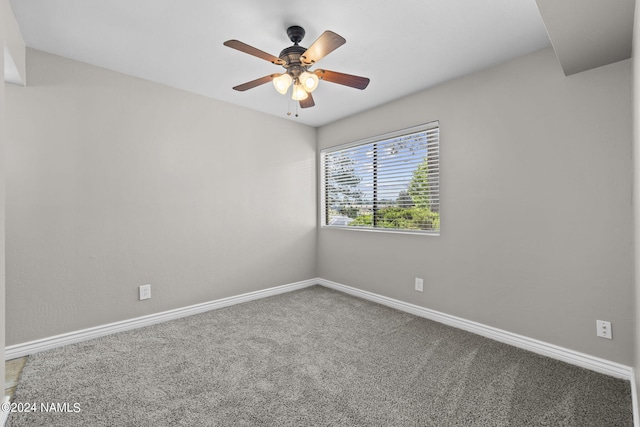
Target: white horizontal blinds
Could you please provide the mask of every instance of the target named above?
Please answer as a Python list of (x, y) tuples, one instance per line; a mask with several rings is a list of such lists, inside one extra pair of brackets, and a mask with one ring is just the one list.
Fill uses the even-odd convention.
[(367, 146), (361, 146), (324, 154), (325, 184), (325, 202), (327, 225), (348, 225), (351, 219), (355, 218), (365, 203), (364, 190), (369, 184), (369, 177), (373, 174), (369, 159), (370, 154)]
[(325, 225), (412, 230), (439, 231), (439, 128), (433, 125), (426, 125), (418, 130), (412, 129), (410, 133), (397, 135), (386, 139), (337, 149), (324, 151), (322, 155), (324, 169)]

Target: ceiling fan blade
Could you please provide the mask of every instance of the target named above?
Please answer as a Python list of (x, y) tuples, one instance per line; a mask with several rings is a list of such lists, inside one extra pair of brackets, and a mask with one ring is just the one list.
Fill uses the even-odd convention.
[(315, 63), (339, 47), (346, 43), (346, 40), (341, 36), (331, 31), (326, 31), (301, 55), (300, 59), (303, 63), (309, 65)]
[(326, 70), (320, 69), (313, 71), (318, 77), (318, 78), (326, 81), (343, 85), (355, 88), (362, 90), (368, 86), (370, 79), (368, 78)]
[(263, 51), (237, 40), (229, 40), (222, 43), (226, 46), (257, 57), (278, 65), (283, 65), (286, 63), (281, 59)]
[(280, 76), (282, 74), (270, 74), (272, 75), (265, 76), (252, 81), (247, 82), (243, 84), (233, 87), (234, 90), (240, 91), (244, 91), (272, 81), (276, 77)]
[(308, 93), (308, 97), (306, 99), (298, 101), (301, 108), (307, 108), (315, 106), (315, 103), (311, 93)]

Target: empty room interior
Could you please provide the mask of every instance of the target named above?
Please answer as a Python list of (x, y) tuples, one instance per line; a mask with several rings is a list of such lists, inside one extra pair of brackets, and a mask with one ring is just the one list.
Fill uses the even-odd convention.
[(640, 335), (637, 323), (640, 265), (634, 248), (640, 240), (640, 122), (638, 118), (640, 72), (635, 60), (640, 16), (633, 0), (534, 0), (363, 2), (303, 2), (244, 0), (229, 2), (1, 0), (0, 18), (5, 82), (0, 93), (0, 231), (1, 345), (6, 361), (22, 360), (11, 397), (5, 397), (0, 420), (8, 425), (576, 425), (639, 425), (636, 388), (640, 357)]

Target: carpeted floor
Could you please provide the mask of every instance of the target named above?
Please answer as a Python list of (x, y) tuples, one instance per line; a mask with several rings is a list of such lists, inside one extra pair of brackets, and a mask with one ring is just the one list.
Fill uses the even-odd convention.
[[(309, 288), (31, 355), (22, 373), (14, 402), (34, 402), (38, 407), (37, 413), (11, 413), (7, 426), (435, 426), (632, 426), (630, 382), (605, 376), (315, 285)], [(59, 412), (40, 412), (40, 403), (58, 403)]]

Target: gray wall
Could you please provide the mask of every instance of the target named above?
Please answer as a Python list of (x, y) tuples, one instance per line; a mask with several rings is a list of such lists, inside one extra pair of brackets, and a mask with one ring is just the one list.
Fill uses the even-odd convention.
[[(25, 78), (24, 59), (25, 46), (11, 7), (9, 0), (0, 0), (0, 46), (4, 46), (4, 51), (0, 55), (0, 68), (3, 74), (2, 82), (0, 89), (0, 356), (4, 359), (6, 319), (5, 312), (5, 175), (5, 142), (7, 138), (7, 124), (5, 111), (6, 107), (5, 98), (5, 86), (4, 82), (6, 77), (16, 78), (16, 76), (5, 76), (5, 57), (7, 53), (11, 56), (10, 61), (14, 64), (16, 69), (11, 71), (18, 74), (19, 79), (24, 82)], [(5, 370), (4, 364), (0, 362), (0, 378), (4, 378)]]
[[(0, 89), (0, 290), (0, 355), (4, 361), (5, 337), (5, 276), (4, 272), (5, 262), (5, 229), (4, 225), (5, 215), (5, 208), (4, 185), (5, 177), (4, 154), (4, 150), (6, 135), (5, 106), (4, 61), (4, 48), (0, 58), (0, 64), (3, 76), (2, 83)], [(4, 46), (6, 37), (6, 25), (0, 21), (0, 45)], [(6, 14), (8, 10), (8, 3), (3, 0), (0, 4), (0, 13)], [(4, 363), (0, 363), (0, 378), (4, 378), (5, 374), (5, 368)]]
[[(629, 365), (633, 359), (633, 281), (631, 192), (632, 88), (630, 59), (565, 78), (551, 47), (499, 66), (439, 86), (319, 129), (318, 140), (320, 149), (438, 119), (441, 127), (441, 233), (439, 237), (321, 229), (318, 240), (318, 273), (320, 277)], [(612, 321), (614, 339), (610, 341), (595, 336), (595, 319)], [(425, 278), (425, 293), (414, 292), (414, 277)]]
[[(7, 87), (9, 133), (6, 195), (7, 345), (13, 344), (316, 277), (316, 132), (314, 128), (30, 49), (27, 54), (28, 88)], [(152, 300), (139, 302), (137, 286), (152, 283)]]
[[(634, 370), (636, 377), (635, 379), (637, 387), (640, 387), (640, 315), (637, 308), (640, 307), (640, 260), (637, 259), (640, 252), (640, 120), (638, 116), (640, 113), (640, 63), (638, 57), (640, 54), (640, 29), (637, 24), (640, 24), (640, 7), (635, 7), (635, 14), (633, 40), (633, 52), (632, 56), (633, 68), (633, 161), (634, 168), (633, 179), (633, 203), (634, 227), (634, 256), (635, 278), (635, 315), (634, 317), (635, 327), (633, 340), (635, 344)], [(636, 395), (636, 400), (640, 397)]]

